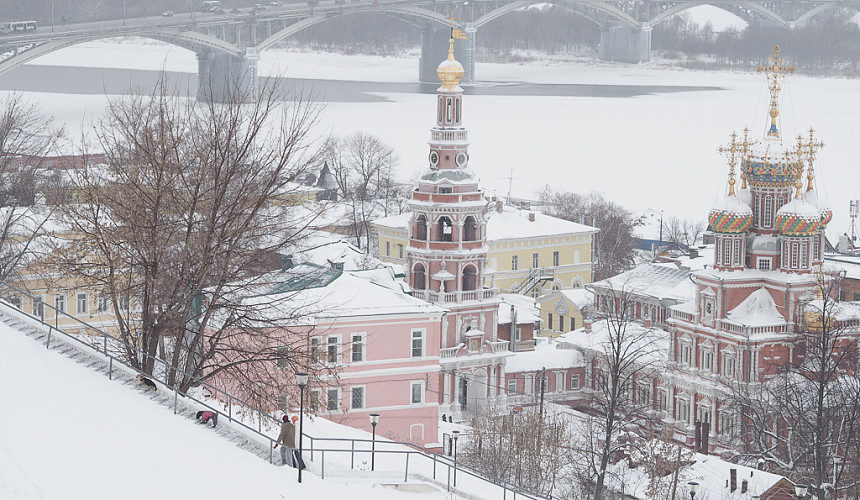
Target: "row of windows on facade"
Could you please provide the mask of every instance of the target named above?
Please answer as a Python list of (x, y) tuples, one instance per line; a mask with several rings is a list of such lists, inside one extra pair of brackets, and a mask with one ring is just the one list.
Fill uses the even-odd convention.
[[(654, 401), (652, 397), (654, 391), (653, 382), (645, 381), (637, 381), (635, 391), (631, 391), (629, 398), (633, 404), (653, 409), (659, 412), (668, 412), (670, 408), (669, 403), (669, 389), (657, 388), (657, 397)], [(673, 408), (673, 418), (688, 425), (692, 425), (690, 418), (692, 414), (691, 409), (692, 398), (678, 393), (675, 397)], [(718, 434), (728, 436), (735, 435), (737, 413), (730, 410), (724, 410), (719, 413), (719, 424), (717, 428), (712, 430)], [(700, 402), (696, 407), (696, 420), (702, 422), (711, 422), (712, 407)], [(605, 389), (607, 384), (605, 374), (598, 369), (595, 373), (596, 385), (598, 389)]]
[[(80, 315), (89, 314), (91, 309), (90, 298), (89, 294), (85, 292), (80, 292), (74, 295), (76, 300), (75, 305), (75, 314)], [(46, 311), (44, 296), (34, 296), (30, 301), (32, 316), (51, 316), (51, 307)], [(53, 293), (53, 300), (54, 298), (53, 310), (63, 313), (67, 313), (67, 294), (61, 293)], [(111, 301), (106, 296), (99, 294), (96, 304), (96, 312), (100, 314), (108, 314), (111, 310)], [(11, 298), (9, 302), (19, 309), (23, 308), (23, 302), (21, 297), (17, 296)], [(128, 298), (123, 298), (120, 304), (120, 308), (127, 311), (129, 307), (129, 302)]]
[[(366, 408), (366, 399), (367, 385), (349, 387), (349, 407), (344, 409), (342, 398), (342, 388), (313, 389), (309, 391), (309, 406), (314, 413), (337, 412), (345, 409), (352, 410), (362, 410)], [(414, 405), (425, 404), (425, 381), (410, 381), (409, 404)], [(277, 404), (282, 411), (287, 411), (290, 407), (286, 396), (281, 396)]]
[[(478, 286), (478, 274), (477, 267), (469, 264), (463, 267), (461, 273), (461, 286), (460, 290), (465, 291), (470, 291), (477, 290)], [(426, 278), (426, 272), (423, 264), (419, 263), (413, 267), (412, 274), (412, 288), (418, 290), (425, 290), (428, 284)]]
[[(520, 379), (515, 377), (507, 380), (507, 395), (511, 396), (524, 394), (529, 395), (540, 394), (542, 388), (544, 393), (550, 389), (548, 383), (549, 377), (546, 376), (542, 378), (536, 375), (529, 374)], [(555, 373), (555, 383), (554, 392), (563, 392), (568, 390), (566, 385), (567, 375), (567, 371), (560, 371)], [(581, 379), (579, 374), (571, 374), (569, 379), (570, 381), (570, 390), (577, 390), (581, 388)], [(522, 381), (523, 391), (517, 390), (521, 379)], [(541, 389), (541, 382), (543, 386)]]
[[(558, 329), (554, 331), (558, 331), (563, 332), (568, 331), (572, 331), (576, 330), (576, 319), (572, 317), (569, 318), (569, 330), (565, 330), (565, 325), (566, 319), (564, 315), (558, 314)], [(547, 313), (547, 330), (554, 330), (554, 321), (552, 313)]]
[[(347, 362), (364, 362), (367, 358), (367, 334), (362, 332), (350, 334), (349, 353), (347, 360), (343, 360), (344, 350), (341, 342), (340, 335), (316, 336), (310, 338), (311, 358), (317, 363), (324, 363), (332, 365)], [(417, 329), (411, 331), (410, 358), (420, 358), (425, 356), (425, 330)], [(279, 346), (277, 350), (277, 366), (286, 369), (290, 368), (289, 361), (289, 346)]]
[[(809, 267), (809, 242), (803, 241), (786, 240), (782, 242), (782, 257), (783, 267), (789, 269), (804, 269)], [(722, 240), (717, 243), (718, 265), (729, 266), (739, 266), (741, 242), (736, 238)], [(813, 235), (812, 240), (812, 257), (815, 262), (820, 261), (822, 241), (819, 235)], [(756, 263), (756, 270), (771, 270), (773, 266), (772, 259), (767, 257), (758, 257)], [(748, 260), (747, 267), (751, 264)]]
[[(667, 316), (667, 309), (664, 307), (659, 307), (649, 304), (625, 300), (626, 311), (624, 311), (626, 318), (645, 319), (659, 323), (664, 321)], [(611, 296), (605, 296), (601, 295), (597, 297), (598, 303), (598, 309), (603, 312), (610, 313), (615, 313), (617, 308), (619, 310), (622, 300)]]
[[(435, 241), (449, 242), (453, 241), (454, 234), (453, 225), (451, 219), (446, 216), (441, 216), (437, 223), (437, 230), (435, 234)], [(462, 236), (458, 241), (479, 241), (478, 225), (476, 220), (473, 216), (468, 216), (463, 223)], [(428, 240), (428, 227), (427, 220), (423, 214), (417, 217), (413, 234), (413, 239), (424, 241)]]
[[(698, 351), (698, 364), (695, 368), (730, 378), (737, 378), (739, 374), (738, 371), (738, 357), (733, 351), (725, 350), (721, 350), (719, 358), (719, 363), (717, 363), (717, 357), (714, 347), (699, 346)], [(675, 356), (675, 362), (693, 367), (693, 349), (691, 344), (687, 342), (681, 341)]]

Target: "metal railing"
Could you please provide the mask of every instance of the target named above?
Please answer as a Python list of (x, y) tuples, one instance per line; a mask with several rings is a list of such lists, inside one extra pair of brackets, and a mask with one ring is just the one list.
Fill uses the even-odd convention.
[[(114, 362), (137, 373), (152, 377), (173, 392), (173, 411), (178, 414), (180, 397), (197, 403), (221, 415), (227, 416), (230, 423), (240, 427), (239, 431), (251, 432), (251, 437), (263, 438), (258, 444), (268, 443), (269, 462), (274, 463), (273, 447), (275, 440), (262, 432), (262, 422), (267, 419), (278, 427), (281, 422), (268, 413), (177, 368), (156, 356), (151, 356), (95, 327), (42, 301), (40, 297), (36, 297), (7, 283), (0, 281), (16, 298), (24, 297), (40, 301), (39, 316), (30, 314), (7, 300), (0, 300), (0, 306), (4, 307), (47, 328), (46, 348), (50, 349), (52, 337), (58, 334), (81, 345), (108, 359), (108, 375), (111, 380), (115, 371)], [(398, 454), (405, 456), (404, 467), (404, 482), (408, 481), (410, 473), (410, 457), (416, 457), (421, 464), (412, 464), (412, 477), (422, 477), (437, 481), (437, 466), (447, 467), (447, 487), (449, 491), (457, 488), (456, 473), (461, 473), (479, 483), (478, 492), (485, 492), (488, 486), (500, 488), (503, 500), (507, 499), (508, 493), (513, 494), (512, 498), (543, 499), (501, 479), (488, 477), (476, 470), (461, 464), (455, 464), (452, 459), (411, 443), (382, 440), (376, 440), (376, 446), (397, 446), (405, 449), (376, 449), (375, 452), (385, 455)], [(316, 454), (320, 454), (320, 477), (325, 478), (326, 454), (350, 453), (350, 469), (354, 469), (356, 453), (374, 453), (371, 449), (356, 449), (356, 443), (367, 443), (370, 447), (374, 441), (365, 439), (327, 438), (316, 438), (306, 433), (301, 434), (309, 440), (310, 448), (302, 451), (309, 452), (312, 462)], [(171, 370), (190, 378), (198, 385), (209, 391), (216, 398), (227, 403), (226, 413), (193, 395), (169, 386), (166, 378)], [(165, 380), (158, 379), (156, 374), (146, 374), (128, 364), (120, 356), (113, 354), (111, 350), (123, 347), (145, 356), (161, 366), (160, 374), (164, 374)], [(256, 414), (259, 429), (254, 429), (233, 415), (233, 404), (245, 410), (250, 410)], [(59, 328), (61, 316), (70, 320), (71, 325), (79, 325), (79, 332), (87, 336), (82, 339)], [(351, 448), (320, 448), (314, 445), (319, 442), (330, 443), (349, 443)], [(45, 307), (54, 311), (54, 324), (45, 321)], [(421, 472), (422, 465), (432, 464), (428, 477)], [(84, 339), (93, 340), (97, 333), (97, 342), (88, 343)], [(452, 485), (452, 471), (454, 480)]]

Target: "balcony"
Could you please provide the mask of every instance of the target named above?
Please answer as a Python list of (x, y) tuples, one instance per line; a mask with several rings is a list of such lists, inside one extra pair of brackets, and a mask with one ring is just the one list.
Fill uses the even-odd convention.
[(509, 352), (509, 345), (510, 345), (509, 341), (501, 340), (503, 341), (490, 341), (488, 342), (492, 348), (494, 353), (503, 352)]
[(445, 131), (447, 130), (431, 130), (431, 141), (468, 141), (468, 134), (467, 130)]
[(458, 351), (464, 346), (463, 342), (454, 347), (444, 348), (440, 349), (440, 358), (445, 359), (456, 358)]
[(490, 288), (471, 291), (440, 292), (425, 290), (413, 290), (412, 296), (433, 303), (438, 303), (442, 304), (451, 303), (459, 303), (467, 301), (471, 301), (491, 299), (497, 295), (499, 291), (497, 288)]

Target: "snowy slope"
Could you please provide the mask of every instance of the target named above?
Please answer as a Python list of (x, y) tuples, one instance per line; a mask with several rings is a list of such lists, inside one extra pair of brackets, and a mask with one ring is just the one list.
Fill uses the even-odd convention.
[(4, 379), (3, 398), (4, 407), (0, 414), (0, 498), (14, 500), (45, 499), (201, 499), (252, 498), (256, 500), (289, 498), (416, 499), (446, 498), (439, 493), (403, 493), (379, 485), (365, 484), (344, 484), (305, 473), (301, 485), (296, 482), (296, 470), (271, 465), (216, 436), (211, 427), (198, 425), (149, 400), (145, 394), (110, 380), (0, 323), (0, 378)]

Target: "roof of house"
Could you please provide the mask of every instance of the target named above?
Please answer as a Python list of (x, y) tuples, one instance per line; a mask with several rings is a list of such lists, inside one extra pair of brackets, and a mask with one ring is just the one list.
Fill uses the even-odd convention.
[[(487, 214), (487, 242), (514, 239), (531, 238), (545, 236), (554, 236), (568, 234), (592, 234), (599, 232), (597, 228), (565, 220), (540, 213), (513, 207), (505, 206), (501, 213), (491, 209)], [(412, 211), (402, 214), (381, 218), (374, 220), (374, 225), (393, 229), (408, 230), (409, 222), (412, 216)], [(534, 214), (534, 221), (530, 221), (530, 214)]]
[(695, 294), (695, 285), (690, 278), (690, 272), (671, 264), (659, 264), (647, 263), (633, 269), (610, 278), (593, 283), (589, 287), (593, 289), (610, 289), (618, 293), (624, 293), (650, 296), (661, 300), (668, 299), (678, 301), (685, 301), (693, 299)]

